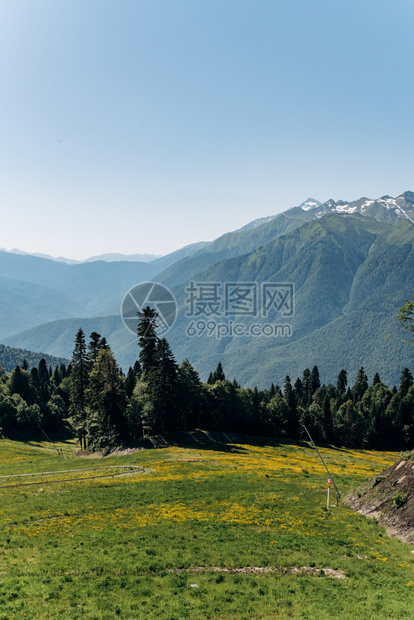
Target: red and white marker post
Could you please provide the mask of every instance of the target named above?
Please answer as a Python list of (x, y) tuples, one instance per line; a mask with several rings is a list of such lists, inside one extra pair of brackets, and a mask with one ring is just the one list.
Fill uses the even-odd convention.
[(329, 509), (329, 497), (330, 493), (331, 479), (328, 479), (327, 484), (328, 482), (327, 495), (327, 509)]

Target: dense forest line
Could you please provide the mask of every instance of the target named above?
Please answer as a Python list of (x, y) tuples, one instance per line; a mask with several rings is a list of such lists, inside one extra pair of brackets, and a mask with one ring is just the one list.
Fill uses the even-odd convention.
[(410, 369), (403, 369), (399, 386), (391, 388), (383, 384), (377, 372), (370, 385), (363, 367), (359, 369), (353, 384), (349, 386), (346, 369), (340, 370), (336, 384), (321, 385), (317, 366), (306, 370), (293, 383), (287, 375), (282, 386), (273, 384), (264, 390), (240, 387), (236, 379), (228, 380), (220, 362), (204, 384), (187, 358), (178, 366), (167, 340), (156, 335), (157, 313), (148, 307), (142, 313), (138, 330), (139, 357), (125, 375), (119, 367), (105, 339), (93, 331), (88, 344), (81, 328), (76, 335), (72, 359), (68, 366), (61, 364), (52, 369), (44, 359), (30, 369), (26, 360), (9, 374), (2, 371), (0, 378), (0, 425), (4, 434), (13, 429), (28, 433), (57, 431), (67, 418), (75, 430), (82, 449), (107, 451), (118, 445), (135, 442), (143, 437), (171, 431), (190, 430), (198, 428), (286, 438), (297, 440), (305, 438), (304, 423), (317, 442), (356, 448), (396, 450), (412, 448), (414, 441), (414, 382)]
[(10, 347), (0, 344), (0, 366), (7, 372), (11, 372), (17, 365), (21, 365), (24, 359), (25, 359), (28, 366), (30, 368), (37, 366), (42, 358), (45, 360), (47, 365), (54, 367), (57, 365), (63, 364), (67, 365), (68, 360), (64, 358), (42, 353), (37, 353), (30, 350)]

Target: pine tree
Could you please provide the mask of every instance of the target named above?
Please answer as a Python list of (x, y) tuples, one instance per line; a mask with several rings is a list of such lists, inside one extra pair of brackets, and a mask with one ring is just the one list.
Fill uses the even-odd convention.
[(52, 380), (53, 384), (57, 387), (59, 386), (63, 378), (60, 370), (58, 366), (56, 366), (54, 371), (53, 374)]
[(297, 405), (294, 391), (292, 387), (291, 381), (289, 376), (286, 376), (285, 379), (283, 393), (283, 397), (285, 401), (288, 408), (287, 435), (293, 439), (298, 439), (300, 435), (299, 417), (298, 416)]
[(91, 368), (96, 360), (98, 353), (101, 348), (101, 335), (94, 331), (90, 335), (90, 341), (88, 345), (88, 360), (90, 363)]
[(408, 368), (404, 368), (402, 372), (402, 373), (399, 386), (399, 392), (403, 398), (404, 397), (405, 397), (407, 393), (410, 388), (414, 383), (413, 381), (413, 377), (409, 369)]
[(131, 397), (136, 384), (137, 380), (136, 374), (133, 368), (130, 366), (127, 373), (125, 380), (125, 384), (126, 394), (129, 399)]
[(324, 398), (323, 405), (323, 409), (322, 407), (323, 413), (322, 417), (323, 433), (325, 442), (330, 443), (333, 439), (333, 425), (331, 409), (330, 403), (330, 399), (327, 393)]
[(304, 391), (302, 382), (300, 378), (298, 377), (294, 383), (294, 387), (296, 402), (299, 404), (303, 402)]
[(363, 367), (361, 367), (358, 371), (355, 382), (353, 386), (351, 391), (353, 396), (354, 403), (360, 401), (368, 388), (368, 380)]
[(151, 432), (162, 432), (166, 429), (174, 431), (177, 427), (177, 413), (176, 409), (177, 397), (177, 365), (166, 338), (159, 339), (156, 333), (158, 313), (150, 307), (145, 307), (139, 316), (138, 331), (138, 343), (140, 347), (139, 361), (142, 369), (142, 380), (146, 386), (147, 400), (146, 415), (143, 416), (144, 424)]
[(86, 392), (88, 381), (88, 369), (89, 361), (88, 359), (84, 331), (80, 328), (76, 334), (75, 343), (75, 347), (73, 351), (71, 362), (70, 385), (70, 400), (69, 413), (73, 421), (73, 424), (77, 431), (81, 447), (86, 448)]
[(341, 395), (345, 394), (346, 390), (347, 382), (347, 373), (345, 369), (343, 369), (339, 372), (337, 380), (337, 389), (340, 395)]
[(141, 366), (139, 361), (137, 360), (136, 360), (133, 367), (134, 372), (137, 380), (140, 379), (142, 372)]
[(378, 372), (376, 372), (374, 376), (372, 385), (374, 386), (381, 383), (381, 380)]
[(158, 383), (157, 408), (162, 430), (178, 430), (179, 426), (177, 415), (177, 403), (178, 381), (177, 375), (178, 367), (169, 344), (165, 338), (159, 340), (157, 348), (159, 363), (158, 370), (159, 378)]
[(321, 386), (318, 367), (315, 365), (312, 370), (310, 374), (309, 381), (309, 401), (313, 395), (314, 395), (317, 389)]
[(303, 405), (309, 404), (307, 403), (310, 402), (309, 394), (310, 396), (310, 376), (311, 372), (307, 367), (303, 372), (302, 379), (301, 384), (302, 382), (303, 394)]
[(39, 361), (38, 368), (38, 379), (39, 397), (41, 402), (39, 405), (47, 403), (50, 398), (50, 378), (48, 368), (46, 362), (44, 358)]
[(123, 416), (126, 408), (126, 398), (123, 385), (118, 366), (112, 353), (109, 349), (101, 349), (98, 354), (89, 376), (88, 386), (86, 392), (86, 396), (89, 413), (87, 424), (90, 441), (95, 449), (106, 449), (115, 445), (119, 439), (125, 438), (126, 434), (125, 430), (126, 424)]
[(139, 360), (143, 375), (143, 379), (145, 382), (147, 374), (150, 372), (158, 365), (158, 357), (157, 349), (158, 337), (156, 333), (158, 312), (148, 306), (139, 314), (139, 321), (137, 330), (138, 338), (138, 344), (140, 348)]
[(217, 367), (213, 373), (212, 374), (211, 378), (212, 384), (216, 383), (220, 381), (225, 381), (226, 379), (224, 371), (221, 363), (219, 360)]
[(178, 369), (178, 400), (177, 405), (183, 431), (197, 428), (200, 424), (202, 389), (200, 378), (198, 373), (186, 358)]

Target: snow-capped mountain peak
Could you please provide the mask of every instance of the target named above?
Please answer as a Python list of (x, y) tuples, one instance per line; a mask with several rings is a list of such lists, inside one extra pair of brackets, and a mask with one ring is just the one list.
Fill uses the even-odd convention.
[(307, 211), (318, 207), (322, 204), (320, 202), (312, 198), (308, 198), (308, 199), (299, 205), (299, 206), (302, 210)]
[(414, 192), (405, 192), (396, 198), (386, 195), (376, 199), (372, 199), (364, 197), (354, 201), (348, 202), (340, 200), (335, 202), (332, 198), (316, 208), (316, 216), (321, 217), (326, 214), (332, 212), (343, 214), (351, 214), (358, 213), (365, 216), (372, 217), (381, 221), (392, 223), (399, 219), (407, 219), (414, 223)]

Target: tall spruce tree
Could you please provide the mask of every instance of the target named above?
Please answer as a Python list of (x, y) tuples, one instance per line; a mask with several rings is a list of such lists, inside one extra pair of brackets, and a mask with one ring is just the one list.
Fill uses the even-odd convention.
[(177, 412), (176, 408), (177, 398), (177, 365), (168, 342), (165, 338), (161, 339), (157, 336), (158, 313), (148, 306), (139, 315), (138, 332), (138, 343), (140, 347), (139, 360), (142, 371), (141, 379), (145, 386), (147, 400), (143, 415), (144, 426), (151, 432), (164, 432), (164, 430), (175, 430), (177, 426)]
[(404, 368), (402, 372), (402, 373), (399, 386), (399, 392), (403, 398), (404, 397), (405, 397), (408, 391), (413, 384), (413, 377), (409, 369), (408, 368)]
[(200, 423), (202, 388), (200, 378), (198, 373), (186, 358), (178, 369), (178, 414), (181, 419), (181, 424), (184, 431), (199, 427)]
[(70, 397), (69, 414), (72, 418), (73, 424), (77, 432), (81, 448), (86, 449), (86, 391), (88, 383), (88, 367), (89, 363), (84, 333), (81, 327), (76, 334), (75, 345), (72, 355), (71, 363), (70, 382)]
[(290, 377), (286, 375), (285, 379), (283, 391), (283, 397), (285, 401), (288, 408), (287, 433), (288, 437), (294, 439), (298, 439), (300, 435), (300, 425), (295, 394), (291, 382)]
[(337, 389), (340, 395), (342, 395), (346, 393), (347, 381), (347, 373), (345, 369), (343, 369), (339, 372), (337, 380)]
[(88, 433), (90, 437), (90, 441), (95, 449), (106, 449), (115, 445), (120, 439), (124, 439), (126, 435), (126, 424), (124, 416), (126, 405), (126, 397), (122, 379), (119, 372), (119, 368), (112, 353), (109, 349), (101, 349), (97, 355), (96, 360), (90, 373), (86, 395), (89, 413), (87, 424)]
[(137, 330), (138, 338), (138, 344), (140, 348), (139, 361), (142, 371), (144, 381), (146, 380), (146, 376), (158, 365), (158, 357), (157, 344), (159, 339), (156, 332), (157, 326), (157, 320), (158, 314), (152, 307), (146, 306), (139, 315), (139, 321)]
[(90, 341), (88, 345), (88, 359), (91, 369), (95, 362), (99, 351), (102, 347), (101, 346), (101, 335), (94, 331), (90, 335)]
[(310, 378), (311, 372), (309, 368), (305, 368), (304, 372), (303, 370), (302, 380), (303, 398), (302, 403), (305, 407), (306, 406), (310, 400)]
[(357, 402), (361, 400), (364, 394), (368, 388), (368, 379), (363, 367), (358, 370), (355, 382), (351, 390), (354, 402)]
[(46, 362), (44, 358), (39, 361), (38, 368), (39, 397), (42, 403), (47, 403), (50, 398), (50, 378), (48, 368)]
[(164, 338), (159, 340), (157, 347), (158, 355), (158, 383), (157, 406), (158, 414), (161, 424), (161, 428), (167, 430), (181, 430), (177, 413), (178, 387), (178, 377), (177, 375), (178, 367), (168, 341)]
[(316, 391), (321, 385), (320, 381), (319, 370), (317, 366), (315, 365), (312, 370), (310, 374), (309, 383), (309, 400), (314, 395)]

